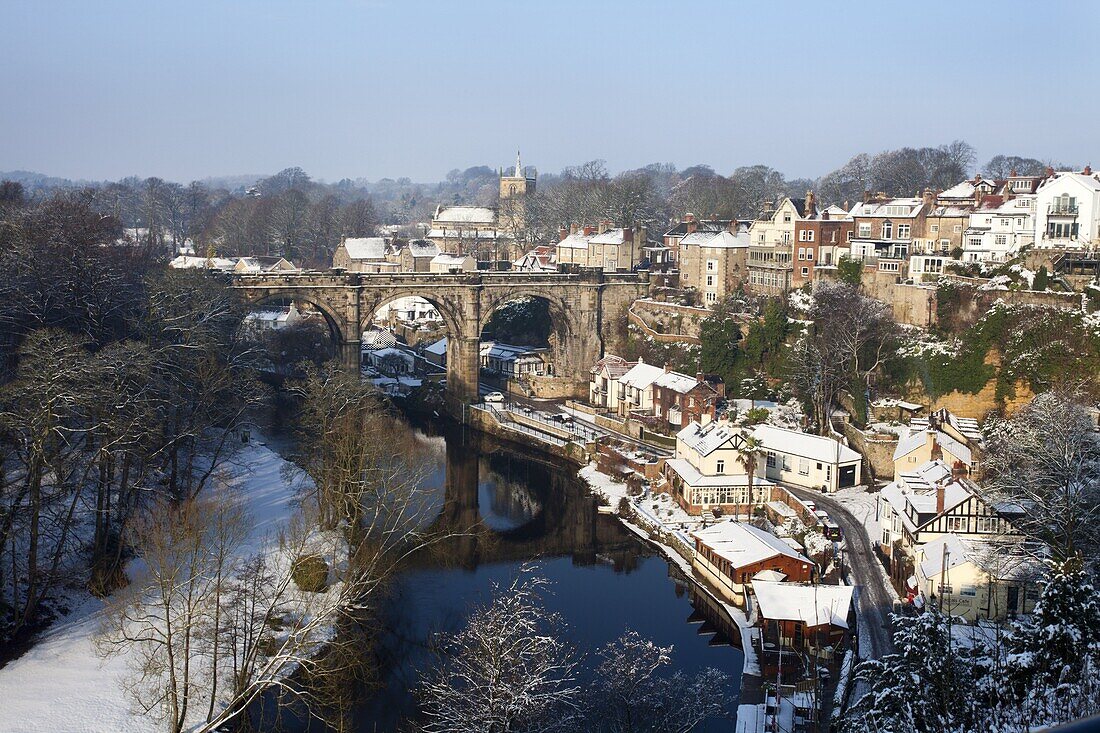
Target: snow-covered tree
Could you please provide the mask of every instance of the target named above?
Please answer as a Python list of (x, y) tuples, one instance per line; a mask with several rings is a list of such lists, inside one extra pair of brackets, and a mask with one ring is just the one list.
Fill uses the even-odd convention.
[(1077, 395), (1069, 391), (1051, 391), (1040, 395), (1011, 418), (990, 421), (987, 428), (988, 452), (984, 466), (989, 489), (996, 499), (1024, 507), (1024, 515), (1014, 524), (1028, 537), (1048, 546), (1056, 559), (1063, 561), (1079, 555), (1087, 559), (1096, 558), (1100, 542), (1100, 437)]
[(579, 686), (576, 679), (577, 654), (556, 636), (563, 623), (558, 615), (545, 613), (541, 600), (549, 582), (525, 570), (506, 588), (494, 587), (493, 600), (487, 605), (473, 610), (467, 626), (450, 639), (441, 639), (439, 664), (427, 677), (420, 689), (424, 719), (423, 730), (432, 733), (504, 733), (517, 730), (533, 733), (575, 730), (579, 714)]
[(1031, 615), (1013, 628), (1006, 638), (1004, 668), (1007, 680), (1020, 706), (1020, 717), (1032, 725), (1050, 724), (1095, 713), (1100, 709), (1100, 686), (1095, 679), (1100, 661), (1100, 598), (1092, 579), (1078, 560), (1071, 560), (1054, 568)]
[(606, 645), (599, 651), (602, 661), (597, 670), (597, 679), (590, 689), (590, 698), (585, 708), (593, 730), (606, 730), (614, 733), (687, 733), (709, 718), (716, 718), (728, 714), (725, 705), (731, 686), (730, 678), (717, 669), (708, 667), (689, 679), (679, 672), (663, 676), (658, 673), (660, 669), (671, 664), (672, 647), (662, 647), (629, 630), (617, 640)]

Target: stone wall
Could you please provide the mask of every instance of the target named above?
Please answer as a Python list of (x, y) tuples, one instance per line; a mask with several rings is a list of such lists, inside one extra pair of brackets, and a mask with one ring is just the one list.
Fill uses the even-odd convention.
[(634, 302), (631, 309), (649, 328), (663, 334), (680, 334), (698, 343), (702, 322), (713, 313), (706, 308), (687, 306), (643, 299)]
[(850, 423), (842, 423), (841, 428), (851, 447), (863, 456), (863, 469), (864, 475), (876, 478), (892, 478), (894, 471), (893, 454), (898, 444), (898, 435), (887, 438), (878, 434), (870, 434), (866, 433)]

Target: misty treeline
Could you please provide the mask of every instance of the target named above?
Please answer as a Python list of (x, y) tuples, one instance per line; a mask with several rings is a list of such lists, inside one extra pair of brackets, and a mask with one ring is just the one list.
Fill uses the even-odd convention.
[[(478, 166), (451, 171), (442, 182), (416, 183), (407, 178), (373, 181), (345, 179), (332, 184), (316, 181), (300, 168), (288, 168), (273, 176), (212, 179), (182, 184), (155, 178), (127, 178), (116, 182), (76, 183), (27, 173), (7, 174), (14, 179), (0, 190), (0, 199), (44, 197), (60, 188), (82, 198), (95, 211), (115, 217), (137, 243), (150, 245), (165, 256), (172, 256), (184, 242), (191, 242), (197, 255), (280, 255), (307, 267), (328, 267), (341, 237), (376, 235), (379, 225), (409, 225), (429, 221), (437, 205), (513, 206), (498, 199), (500, 169)], [(619, 226), (646, 226), (651, 235), (688, 211), (700, 217), (752, 218), (764, 203), (785, 195), (800, 197), (809, 189), (817, 190), (819, 203), (854, 204), (867, 190), (908, 197), (926, 188), (945, 189), (972, 175), (976, 161), (974, 148), (963, 141), (943, 145), (858, 154), (839, 168), (816, 179), (787, 177), (780, 171), (763, 164), (738, 167), (726, 176), (703, 164), (680, 169), (670, 163), (655, 163), (613, 175), (603, 161), (595, 160), (554, 173), (539, 173), (536, 193), (524, 201), (524, 218), (502, 217), (506, 221), (523, 222), (520, 238), (530, 242), (553, 241), (560, 226), (591, 224), (606, 219)], [(977, 169), (985, 176), (1040, 173), (1051, 161), (999, 154)]]

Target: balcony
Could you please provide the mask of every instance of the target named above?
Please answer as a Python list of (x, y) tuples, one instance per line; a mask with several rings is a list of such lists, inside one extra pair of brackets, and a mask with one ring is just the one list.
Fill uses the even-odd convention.
[(1079, 209), (1078, 204), (1067, 204), (1053, 203), (1048, 206), (1048, 216), (1077, 216)]

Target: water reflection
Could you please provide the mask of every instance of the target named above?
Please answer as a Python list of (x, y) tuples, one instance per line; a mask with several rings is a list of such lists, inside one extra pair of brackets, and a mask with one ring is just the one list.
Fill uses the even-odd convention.
[[(420, 554), (394, 584), (379, 620), (375, 648), (380, 687), (353, 707), (346, 729), (361, 731), (394, 731), (416, 714), (415, 688), (432, 658), (428, 647), (433, 634), (459, 629), (473, 608), (490, 600), (493, 584), (507, 585), (524, 564), (532, 562), (554, 585), (546, 601), (549, 611), (560, 613), (567, 625), (571, 643), (590, 653), (586, 663), (593, 664), (592, 652), (630, 628), (662, 645), (674, 645), (673, 663), (687, 675), (712, 665), (731, 675), (730, 710), (735, 711), (741, 665), (741, 651), (727, 645), (713, 623), (699, 623), (705, 611), (684, 580), (671, 575), (668, 564), (608, 515), (599, 514), (595, 503), (572, 469), (504, 445), (489, 436), (451, 426), (440, 436), (431, 425), (420, 425), (421, 439), (437, 465), (425, 481), (432, 506), (438, 509), (432, 529), (461, 531), (463, 535), (446, 540), (431, 553)], [(729, 730), (729, 721), (716, 721), (713, 730)]]

